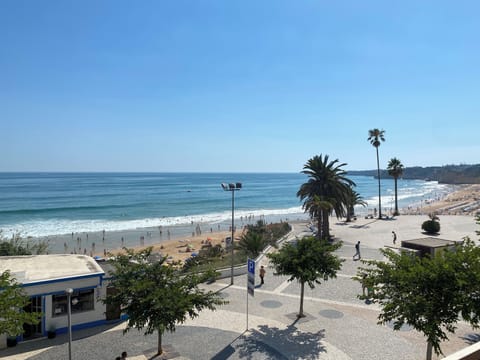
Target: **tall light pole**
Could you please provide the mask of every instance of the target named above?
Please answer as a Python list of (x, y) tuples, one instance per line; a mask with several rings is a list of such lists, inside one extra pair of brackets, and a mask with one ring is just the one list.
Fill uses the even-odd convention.
[(72, 344), (72, 335), (71, 314), (71, 298), (73, 293), (73, 289), (68, 287), (65, 291), (65, 292), (67, 296), (67, 305), (68, 325), (68, 341), (69, 339), (68, 346), (68, 359), (71, 360), (72, 358), (71, 350)]
[(234, 283), (234, 228), (235, 230), (234, 223), (234, 193), (242, 188), (242, 183), (238, 182), (236, 183), (228, 183), (230, 184), (222, 183), (221, 185), (224, 191), (230, 191), (232, 194), (232, 215), (231, 236), (231, 285), (235, 284)]

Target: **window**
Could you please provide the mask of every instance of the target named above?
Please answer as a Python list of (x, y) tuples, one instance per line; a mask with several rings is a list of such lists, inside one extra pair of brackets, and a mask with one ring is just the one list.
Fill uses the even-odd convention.
[[(89, 290), (75, 290), (71, 297), (72, 302), (71, 307), (72, 314), (79, 313), (87, 311), (94, 310), (94, 288)], [(62, 294), (60, 295), (52, 295), (52, 317), (61, 316), (66, 315), (68, 310), (67, 303), (67, 294)]]

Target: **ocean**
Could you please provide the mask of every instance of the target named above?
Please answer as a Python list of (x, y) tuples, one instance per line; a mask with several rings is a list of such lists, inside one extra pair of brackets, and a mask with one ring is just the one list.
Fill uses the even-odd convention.
[[(222, 191), (221, 183), (242, 182), (242, 189), (235, 192), (235, 217), (242, 220), (264, 218), (267, 222), (291, 219), (307, 219), (296, 193), (302, 183), (309, 179), (300, 173), (0, 173), (0, 228), (6, 238), (19, 231), (24, 237), (46, 237), (64, 234), (106, 231), (122, 231), (136, 229), (189, 225), (199, 223), (207, 227), (229, 224), (231, 217), (231, 192)], [(399, 207), (420, 206), (426, 200), (441, 197), (450, 190), (451, 186), (429, 181), (411, 180), (398, 180)], [(378, 202), (378, 184), (376, 178), (361, 176), (350, 176), (357, 185), (356, 189), (368, 204), (368, 208), (357, 208), (360, 214), (371, 212)], [(394, 205), (394, 181), (390, 178), (382, 180), (382, 206), (387, 213), (392, 212)]]

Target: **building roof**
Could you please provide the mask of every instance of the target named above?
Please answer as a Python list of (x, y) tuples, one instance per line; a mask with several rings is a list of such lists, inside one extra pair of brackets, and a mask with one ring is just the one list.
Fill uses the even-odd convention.
[(25, 284), (45, 281), (48, 280), (73, 278), (82, 276), (103, 275), (104, 271), (102, 269), (93, 258), (85, 255), (69, 254), (55, 254), (50, 255), (9, 256), (4, 257), (0, 257), (0, 273), (9, 270), (17, 282)]
[(424, 247), (435, 248), (450, 246), (454, 245), (458, 242), (455, 241), (442, 239), (431, 237), (427, 237), (423, 238), (408, 240), (402, 240), (402, 246), (404, 246), (404, 244), (411, 244)]

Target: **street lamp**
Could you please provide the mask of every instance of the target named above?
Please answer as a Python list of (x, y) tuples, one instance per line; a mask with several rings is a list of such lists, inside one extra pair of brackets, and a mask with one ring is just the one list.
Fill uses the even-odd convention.
[(231, 236), (231, 285), (235, 284), (234, 283), (234, 193), (242, 188), (242, 183), (238, 182), (236, 183), (228, 183), (230, 184), (222, 183), (221, 185), (224, 191), (230, 191), (232, 194), (232, 215)]
[(76, 298), (72, 299), (73, 289), (68, 287), (65, 291), (65, 292), (67, 296), (67, 307), (68, 327), (68, 340), (69, 338), (68, 351), (69, 356), (68, 359), (71, 360), (72, 358), (71, 352), (72, 342), (72, 326), (71, 315), (72, 311), (71, 308), (72, 302), (74, 305), (78, 303), (78, 299)]

